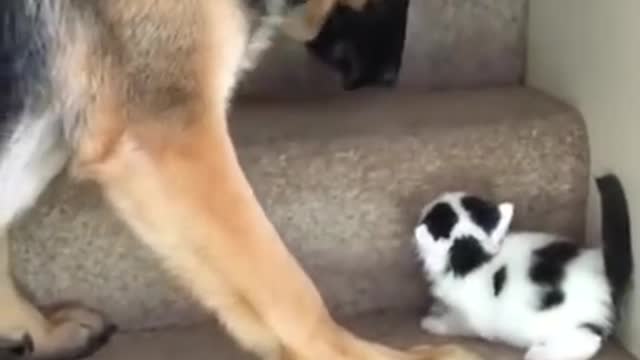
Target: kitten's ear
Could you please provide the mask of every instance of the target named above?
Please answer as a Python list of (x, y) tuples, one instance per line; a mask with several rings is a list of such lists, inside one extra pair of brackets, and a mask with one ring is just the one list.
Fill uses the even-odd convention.
[(504, 238), (506, 236), (510, 229), (513, 218), (514, 212), (514, 205), (511, 203), (501, 203), (498, 208), (500, 215), (500, 219), (496, 227), (492, 233), (491, 236), (492, 243), (497, 246), (499, 246)]

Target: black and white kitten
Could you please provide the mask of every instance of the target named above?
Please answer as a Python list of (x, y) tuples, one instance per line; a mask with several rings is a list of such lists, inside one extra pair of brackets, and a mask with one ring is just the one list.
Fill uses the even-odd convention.
[(587, 248), (553, 234), (534, 232), (510, 232), (509, 228), (513, 217), (513, 205), (508, 203), (497, 205), (484, 199), (461, 192), (444, 194), (426, 207), (415, 230), (415, 243), (436, 302), (430, 313), (420, 321), (422, 328), (434, 334), (478, 337), (528, 349), (525, 360), (590, 360), (600, 349), (604, 340), (612, 333), (617, 316), (617, 306), (624, 289), (629, 282), (632, 270), (630, 227), (626, 200), (621, 184), (615, 176), (607, 175), (596, 180), (601, 197), (603, 224), (603, 248)]

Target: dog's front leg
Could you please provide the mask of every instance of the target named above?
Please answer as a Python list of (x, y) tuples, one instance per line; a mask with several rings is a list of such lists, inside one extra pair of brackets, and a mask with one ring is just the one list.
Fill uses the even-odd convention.
[(223, 122), (211, 122), (204, 113), (201, 118), (191, 119), (187, 128), (178, 129), (167, 125), (166, 121), (151, 122), (140, 120), (122, 130), (112, 140), (87, 139), (88, 149), (101, 142), (108, 144), (109, 150), (94, 159), (77, 158), (81, 173), (97, 181), (120, 214), (132, 227), (142, 240), (160, 256), (167, 268), (208, 308), (215, 311), (240, 343), (264, 356), (283, 351), (300, 351), (304, 349), (318, 354), (318, 359), (340, 359), (330, 352), (339, 347), (342, 336), (331, 319), (316, 289), (287, 250), (259, 205), (240, 167)]
[(437, 356), (431, 348), (421, 355), (398, 352), (360, 339), (335, 324), (316, 288), (287, 249), (259, 204), (239, 164), (224, 121), (210, 121), (213, 115), (191, 109), (184, 113), (191, 118), (180, 125), (164, 119), (140, 119), (130, 122), (119, 131), (104, 132), (113, 139), (95, 138), (87, 142), (87, 150), (99, 143), (108, 144), (98, 157), (83, 159), (82, 142), (80, 148), (79, 168), (83, 174), (96, 180), (124, 220), (128, 222), (143, 241), (160, 256), (169, 271), (177, 276), (202, 304), (216, 312), (235, 338), (243, 345), (266, 359), (307, 360), (344, 360), (471, 359), (475, 357)]

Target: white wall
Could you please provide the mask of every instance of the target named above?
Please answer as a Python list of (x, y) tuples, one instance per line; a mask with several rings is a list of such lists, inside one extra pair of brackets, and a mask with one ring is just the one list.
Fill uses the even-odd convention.
[[(640, 0), (530, 0), (529, 38), (527, 80), (530, 86), (541, 89), (574, 105), (583, 113), (588, 126), (592, 152), (593, 171), (596, 175), (609, 170), (619, 175), (624, 183), (630, 202), (635, 248), (635, 257), (640, 268), (640, 192)], [(620, 335), (627, 348), (640, 357), (640, 287), (636, 281), (628, 300)], [(640, 275), (640, 269), (636, 268), (636, 280)]]

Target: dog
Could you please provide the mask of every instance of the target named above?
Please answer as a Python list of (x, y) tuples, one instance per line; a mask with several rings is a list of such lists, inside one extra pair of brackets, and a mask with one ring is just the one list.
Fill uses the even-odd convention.
[(456, 345), (426, 346), (400, 351), (361, 339), (334, 321), (313, 283), (287, 249), (258, 202), (240, 166), (227, 129), (227, 114), (237, 81), (256, 64), (277, 28), (306, 41), (316, 35), (337, 3), (359, 9), (365, 0), (312, 0), (293, 8), (284, 0), (4, 0), (0, 3), (0, 61), (1, 69), (0, 152), (0, 355), (12, 359), (75, 359), (92, 353), (108, 339), (114, 328), (99, 312), (78, 305), (66, 305), (47, 312), (35, 308), (17, 289), (10, 276), (7, 228), (33, 205), (52, 178), (66, 169), (74, 179), (95, 182), (113, 208), (145, 244), (157, 254), (166, 269), (207, 309), (214, 313), (237, 343), (264, 360), (408, 360), (412, 359), (473, 360), (479, 357)]

